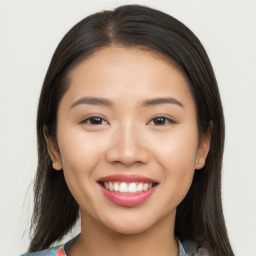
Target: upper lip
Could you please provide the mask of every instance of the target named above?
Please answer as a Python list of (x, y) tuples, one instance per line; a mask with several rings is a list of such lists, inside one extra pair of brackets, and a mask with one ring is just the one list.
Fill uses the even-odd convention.
[(140, 175), (134, 174), (113, 174), (115, 175), (111, 175), (103, 177), (97, 180), (97, 182), (111, 181), (115, 181), (128, 182), (126, 183), (133, 182), (137, 182), (154, 183), (159, 183), (158, 181), (151, 178)]

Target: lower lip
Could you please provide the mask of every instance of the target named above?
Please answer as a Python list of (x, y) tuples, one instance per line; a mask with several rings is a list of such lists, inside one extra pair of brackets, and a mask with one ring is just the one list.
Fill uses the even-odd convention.
[(119, 205), (124, 206), (136, 206), (143, 203), (144, 202), (152, 195), (156, 188), (156, 186), (146, 191), (145, 191), (138, 193), (133, 193), (129, 194), (112, 191), (106, 189), (102, 186), (100, 185), (104, 195), (111, 201)]

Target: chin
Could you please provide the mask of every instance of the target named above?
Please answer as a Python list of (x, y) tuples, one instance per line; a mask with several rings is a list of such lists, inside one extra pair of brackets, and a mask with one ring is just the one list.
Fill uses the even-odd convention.
[(115, 215), (115, 219), (111, 218), (105, 219), (102, 221), (103, 225), (113, 232), (124, 235), (132, 235), (141, 234), (147, 231), (153, 230), (159, 226), (165, 225), (165, 226), (170, 224), (175, 217), (175, 210), (173, 215), (169, 213), (169, 214), (157, 216), (158, 215), (154, 214), (150, 217), (151, 216), (145, 216), (144, 217), (142, 213), (136, 213), (136, 215), (128, 215), (128, 216), (124, 214), (120, 215)]
[(149, 225), (139, 225), (135, 224), (131, 225), (129, 224), (126, 224), (122, 225), (108, 226), (108, 227), (111, 231), (121, 235), (134, 235), (142, 233), (151, 228), (151, 226)]

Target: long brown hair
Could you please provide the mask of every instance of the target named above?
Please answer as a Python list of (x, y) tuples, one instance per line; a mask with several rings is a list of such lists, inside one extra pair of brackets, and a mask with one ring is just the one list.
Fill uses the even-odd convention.
[(192, 185), (187, 195), (177, 209), (175, 229), (175, 234), (182, 240), (189, 239), (207, 248), (213, 256), (234, 255), (228, 239), (223, 215), (221, 199), (221, 173), (224, 142), (224, 122), (222, 106), (216, 79), (210, 62), (206, 52), (197, 37), (183, 24), (174, 18), (162, 12), (148, 7), (136, 5), (129, 5), (119, 7), (112, 11), (104, 11), (89, 16), (78, 23), (66, 34), (58, 46), (53, 56), (44, 81), (39, 102), (37, 120), (38, 164), (34, 187), (34, 211), (31, 225), (32, 237), (29, 252), (45, 249), (54, 242), (62, 238), (71, 228), (77, 220), (79, 213), (79, 207), (67, 187), (63, 173), (54, 171), (48, 154), (43, 132), (44, 124), (48, 127), (49, 136), (56, 139), (56, 131), (57, 109), (60, 101), (69, 86), (68, 75), (77, 64), (101, 48), (113, 45), (120, 45), (128, 47), (143, 47), (161, 54), (168, 58), (177, 64), (187, 77), (197, 108), (199, 131), (203, 133), (207, 131), (211, 122), (211, 144), (205, 167), (195, 173)]

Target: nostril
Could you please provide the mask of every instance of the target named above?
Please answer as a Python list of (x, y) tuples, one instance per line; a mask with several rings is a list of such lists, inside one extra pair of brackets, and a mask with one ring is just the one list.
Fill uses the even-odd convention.
[(105, 156), (106, 156), (106, 160), (110, 163), (121, 164), (128, 166), (135, 164), (141, 163), (144, 164), (149, 162), (150, 158), (150, 152), (145, 144), (145, 142), (141, 142), (142, 139), (137, 138), (133, 138), (128, 134), (124, 131), (124, 135), (119, 138), (120, 135), (116, 134), (116, 140), (114, 137), (113, 142), (107, 150)]

